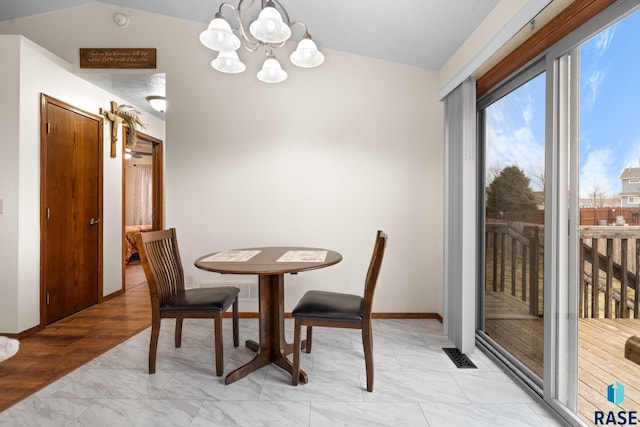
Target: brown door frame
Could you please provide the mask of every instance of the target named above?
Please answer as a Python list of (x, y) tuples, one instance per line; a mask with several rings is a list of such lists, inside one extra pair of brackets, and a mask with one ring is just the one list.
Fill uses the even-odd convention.
[[(138, 140), (151, 144), (152, 148), (152, 230), (160, 230), (163, 226), (163, 141), (159, 139), (138, 131), (135, 132)], [(126, 253), (125, 240), (126, 196), (126, 174), (127, 162), (124, 158), (126, 147), (126, 132), (124, 127), (123, 132), (125, 142), (122, 146), (122, 244), (122, 253)], [(125, 281), (126, 263), (123, 256), (122, 261), (122, 291), (125, 292)]]
[[(46, 327), (47, 312), (45, 267), (46, 259), (46, 223), (47, 219), (46, 212), (46, 187), (47, 165), (47, 105), (53, 104), (85, 117), (98, 121), (99, 130), (98, 135), (99, 153), (103, 153), (104, 118), (77, 108), (67, 103), (42, 93), (41, 94), (41, 115), (40, 132), (41, 138), (40, 149), (40, 323), (39, 328)], [(98, 225), (98, 249), (97, 288), (98, 303), (102, 302), (103, 298), (103, 226), (101, 221)], [(103, 156), (98, 164), (98, 203), (99, 217), (103, 218)]]

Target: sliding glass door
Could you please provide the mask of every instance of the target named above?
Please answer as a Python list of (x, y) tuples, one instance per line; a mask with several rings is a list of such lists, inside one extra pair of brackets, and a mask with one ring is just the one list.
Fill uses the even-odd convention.
[(478, 196), (484, 211), (478, 225), (480, 294), (477, 341), (513, 372), (571, 425), (597, 424), (620, 415), (620, 411), (637, 411), (640, 404), (640, 273), (640, 65), (640, 20), (639, 1), (619, 2), (547, 50), (540, 58), (478, 100), (479, 174)]
[[(618, 22), (605, 28), (579, 46), (579, 70), (580, 92), (579, 114), (580, 130), (579, 161), (579, 247), (580, 261), (578, 265), (579, 312), (578, 405), (579, 414), (586, 422), (595, 423), (597, 416), (613, 411), (637, 411), (640, 406), (640, 340), (634, 337), (640, 332), (639, 266), (640, 256), (640, 75), (640, 11), (636, 11)], [(618, 391), (617, 401), (612, 401), (608, 389), (611, 385)]]
[(544, 329), (543, 318), (544, 296), (544, 228), (545, 102), (545, 72), (537, 72), (543, 68), (541, 64), (491, 98), (481, 108), (482, 137), (484, 142), (484, 166), (482, 174), (484, 197), (484, 283), (483, 330), (486, 335), (516, 357), (540, 384), (544, 369)]

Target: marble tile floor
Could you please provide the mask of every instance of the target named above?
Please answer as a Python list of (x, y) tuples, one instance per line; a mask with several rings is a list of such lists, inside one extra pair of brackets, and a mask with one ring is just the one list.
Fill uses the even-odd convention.
[[(447, 426), (562, 426), (479, 350), (469, 357), (479, 369), (457, 369), (441, 348), (453, 346), (442, 333), (442, 326), (437, 320), (374, 320), (374, 357), (376, 368), (374, 392), (367, 393), (360, 330), (315, 328), (312, 354), (302, 353), (301, 365), (309, 376), (309, 383), (293, 387), (287, 374), (276, 366), (265, 367), (226, 387), (223, 378), (214, 376), (212, 320), (188, 319), (184, 323), (182, 348), (173, 348), (173, 320), (163, 320), (158, 352), (157, 374), (147, 374), (149, 328), (0, 414), (0, 426), (143, 426), (194, 427), (217, 426)], [(224, 319), (225, 373), (250, 360), (254, 354), (243, 345), (234, 349), (231, 338), (231, 319)], [(241, 319), (241, 341), (257, 338), (259, 322), (255, 319)], [(289, 341), (292, 335), (293, 322), (286, 320)]]

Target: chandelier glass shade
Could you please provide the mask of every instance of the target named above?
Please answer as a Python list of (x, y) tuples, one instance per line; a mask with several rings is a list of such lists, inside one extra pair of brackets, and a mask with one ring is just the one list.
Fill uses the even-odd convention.
[(257, 74), (257, 78), (261, 81), (268, 83), (278, 83), (284, 81), (289, 75), (282, 69), (280, 64), (272, 53), (265, 61), (261, 69)]
[(324, 55), (320, 52), (318, 50), (316, 45), (310, 37), (304, 37), (299, 43), (296, 50), (290, 55), (290, 61), (296, 66), (304, 68), (311, 68), (320, 65), (324, 60)]
[(250, 24), (250, 33), (257, 39), (265, 43), (282, 43), (287, 41), (291, 36), (291, 30), (288, 25), (284, 23), (281, 15), (275, 8), (274, 6), (267, 4), (260, 13), (257, 19)]
[(220, 51), (216, 59), (211, 62), (211, 66), (218, 71), (226, 73), (239, 73), (244, 72), (246, 68), (245, 64), (240, 61), (238, 56), (235, 51)]
[[(261, 69), (257, 74), (258, 79), (264, 82), (273, 83), (284, 81), (288, 75), (275, 57), (274, 50), (283, 47), (292, 36), (292, 29), (296, 26), (300, 26), (304, 32), (295, 51), (290, 55), (290, 60), (294, 65), (304, 68), (310, 68), (318, 66), (324, 62), (324, 56), (318, 49), (308, 32), (306, 25), (300, 21), (291, 21), (286, 10), (278, 0), (239, 0), (237, 7), (225, 2), (221, 4), (218, 11), (206, 29), (200, 35), (199, 39), (205, 47), (219, 52), (217, 58), (212, 61), (211, 65), (215, 70), (226, 73), (241, 73), (247, 68), (236, 52), (242, 44), (249, 52), (257, 52), (263, 50), (266, 58)], [(247, 16), (255, 2), (262, 6), (256, 19), (247, 24)], [(227, 16), (223, 15), (223, 7), (231, 10), (230, 16), (237, 28), (233, 28)]]
[(239, 38), (234, 35), (228, 22), (227, 22), (219, 12), (214, 19), (210, 23), (207, 29), (200, 34), (200, 40), (203, 45), (210, 49), (218, 51), (235, 51), (240, 47), (241, 43)]

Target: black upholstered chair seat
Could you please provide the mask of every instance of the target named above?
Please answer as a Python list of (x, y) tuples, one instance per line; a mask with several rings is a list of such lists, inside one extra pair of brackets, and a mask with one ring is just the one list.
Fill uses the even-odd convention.
[(222, 287), (185, 289), (184, 272), (181, 262), (175, 228), (152, 231), (136, 234), (136, 239), (141, 261), (148, 284), (151, 303), (152, 322), (149, 349), (149, 374), (155, 374), (157, 350), (162, 319), (175, 319), (174, 335), (176, 348), (181, 347), (183, 318), (212, 318), (214, 322), (215, 371), (217, 376), (222, 376), (224, 367), (222, 332), (222, 321), (224, 312), (232, 305), (233, 341), (235, 347), (239, 346), (238, 288), (229, 286)]
[(312, 331), (314, 327), (331, 327), (361, 329), (366, 370), (367, 382), (367, 389), (370, 393), (373, 389), (373, 348), (371, 322), (373, 298), (376, 285), (387, 241), (387, 235), (379, 229), (377, 233), (374, 249), (365, 282), (364, 297), (356, 295), (313, 290), (305, 293), (291, 313), (294, 320), (294, 334), (293, 357), (292, 384), (297, 386), (300, 374), (300, 353), (302, 345), (301, 332), (301, 327), (306, 326), (307, 337), (305, 344), (305, 351), (310, 354), (312, 343)]
[(235, 287), (215, 287), (213, 288), (199, 288), (180, 291), (167, 300), (160, 308), (160, 312), (179, 311), (200, 311), (204, 310), (217, 311), (223, 311), (234, 302), (240, 290)]
[(331, 320), (354, 321), (359, 321), (363, 320), (364, 300), (362, 296), (321, 291), (308, 291), (301, 299), (292, 312), (293, 317), (300, 318)]

